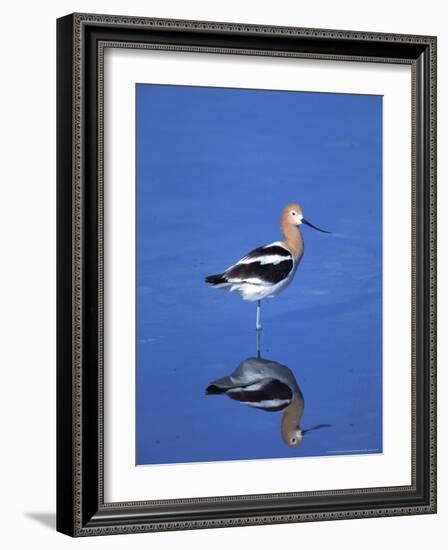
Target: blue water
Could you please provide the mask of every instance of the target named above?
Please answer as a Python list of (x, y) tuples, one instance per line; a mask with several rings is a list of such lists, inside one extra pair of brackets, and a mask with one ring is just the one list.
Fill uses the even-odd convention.
[[(137, 269), (136, 464), (148, 464), (382, 452), (381, 186), (382, 182), (382, 97), (370, 96), (204, 88), (139, 84), (136, 91), (137, 153)], [(308, 221), (333, 233), (327, 236), (302, 225), (306, 251), (292, 284), (277, 297), (262, 303), (262, 356), (288, 366), (294, 373), (306, 400), (302, 428), (324, 423), (332, 427), (310, 432), (297, 450), (287, 447), (281, 439), (279, 429), (281, 414), (253, 409), (222, 396), (205, 396), (205, 388), (212, 380), (231, 373), (243, 359), (255, 355), (255, 305), (225, 291), (213, 289), (204, 282), (204, 276), (221, 272), (251, 249), (279, 239), (279, 213), (288, 202), (299, 202)]]

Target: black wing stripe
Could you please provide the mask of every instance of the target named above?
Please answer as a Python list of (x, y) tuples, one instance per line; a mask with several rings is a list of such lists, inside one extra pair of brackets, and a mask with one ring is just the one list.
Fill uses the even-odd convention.
[(262, 264), (258, 262), (254, 262), (246, 264), (237, 264), (228, 270), (225, 275), (226, 279), (231, 282), (233, 278), (238, 282), (244, 282), (250, 279), (258, 279), (262, 282), (260, 283), (273, 284), (279, 283), (287, 277), (293, 268), (293, 263), (292, 259), (288, 259), (277, 264)]
[(268, 378), (262, 380), (259, 382), (243, 387), (232, 388), (226, 392), (229, 397), (235, 400), (248, 403), (257, 403), (265, 401), (282, 400), (282, 401), (286, 400), (290, 401), (292, 398), (292, 390), (285, 384), (275, 379)]
[(273, 255), (286, 257), (290, 257), (291, 253), (285, 248), (281, 246), (277, 245), (272, 245), (274, 246), (260, 247), (253, 250), (246, 255), (244, 259), (250, 259), (264, 256)]

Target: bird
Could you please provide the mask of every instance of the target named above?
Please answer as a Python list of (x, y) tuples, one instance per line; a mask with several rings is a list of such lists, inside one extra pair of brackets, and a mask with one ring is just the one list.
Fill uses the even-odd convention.
[(301, 206), (295, 203), (285, 205), (280, 218), (280, 227), (283, 237), (283, 241), (276, 241), (254, 249), (224, 271), (218, 274), (206, 276), (204, 280), (214, 288), (225, 289), (238, 292), (243, 300), (257, 301), (256, 318), (256, 330), (261, 332), (261, 300), (274, 297), (291, 283), (304, 252), (304, 242), (299, 225), (305, 224), (320, 232), (329, 234), (330, 232), (315, 226), (304, 218)]
[(270, 412), (283, 412), (280, 428), (281, 438), (288, 447), (297, 448), (302, 444), (304, 435), (310, 431), (331, 426), (327, 424), (320, 424), (308, 429), (304, 429), (300, 426), (305, 404), (303, 394), (292, 371), (288, 367), (273, 360), (255, 357), (249, 357), (241, 362), (231, 375), (212, 381), (206, 388), (206, 395), (225, 395), (234, 400), (255, 408)]

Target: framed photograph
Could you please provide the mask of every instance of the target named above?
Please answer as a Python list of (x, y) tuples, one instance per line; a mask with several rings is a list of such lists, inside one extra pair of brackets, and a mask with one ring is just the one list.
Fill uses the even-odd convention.
[(72, 14), (57, 20), (58, 72), (58, 385), (57, 530), (72, 536), (82, 536), (432, 513), (436, 512), (436, 37), (84, 14)]

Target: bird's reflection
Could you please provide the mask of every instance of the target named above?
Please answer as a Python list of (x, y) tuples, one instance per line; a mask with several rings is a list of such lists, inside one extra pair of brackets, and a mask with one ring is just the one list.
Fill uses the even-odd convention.
[(211, 395), (225, 394), (229, 397), (246, 405), (270, 412), (282, 412), (282, 417), (280, 429), (282, 439), (288, 447), (297, 448), (302, 444), (304, 434), (316, 429), (331, 426), (327, 424), (322, 424), (306, 429), (301, 428), (301, 421), (304, 410), (304, 397), (293, 373), (289, 368), (275, 361), (256, 357), (249, 357), (240, 363), (233, 373), (210, 383), (206, 390), (206, 394)]

